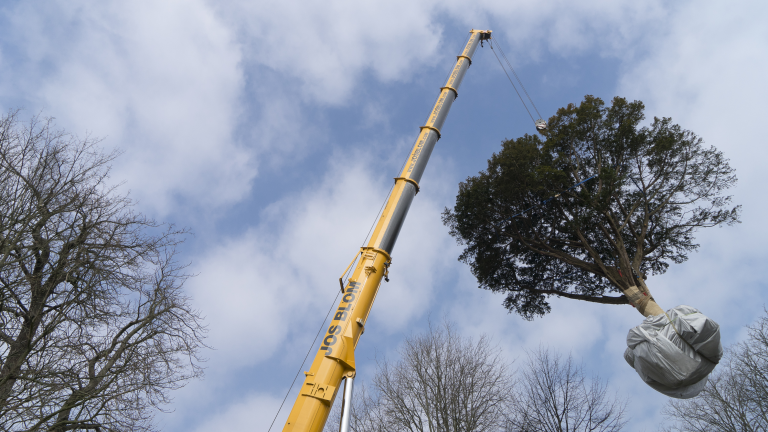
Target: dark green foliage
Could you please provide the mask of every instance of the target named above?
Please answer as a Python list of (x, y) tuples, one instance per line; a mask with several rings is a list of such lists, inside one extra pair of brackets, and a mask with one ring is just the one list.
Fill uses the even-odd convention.
[(626, 296), (609, 296), (641, 283), (647, 273), (659, 274), (665, 272), (670, 263), (683, 263), (698, 246), (693, 240), (697, 228), (738, 223), (739, 206), (730, 207), (731, 197), (722, 193), (737, 181), (726, 158), (713, 147), (704, 148), (702, 139), (665, 118), (655, 118), (650, 126), (639, 126), (644, 117), (644, 105), (639, 101), (629, 102), (617, 96), (607, 108), (601, 99), (587, 95), (579, 106), (569, 104), (550, 119), (546, 140), (527, 135), (503, 142), (501, 151), (490, 158), (487, 169), (461, 183), (455, 207), (444, 211), (443, 220), (459, 243), (467, 246), (459, 259), (469, 264), (481, 288), (508, 293), (504, 306), (528, 319), (550, 312), (547, 296), (553, 295), (608, 304), (627, 304)]

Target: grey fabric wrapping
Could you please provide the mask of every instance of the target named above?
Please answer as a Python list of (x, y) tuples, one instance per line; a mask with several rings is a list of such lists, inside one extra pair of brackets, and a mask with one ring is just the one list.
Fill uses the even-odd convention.
[(631, 329), (627, 337), (627, 349), (624, 355), (626, 360), (649, 386), (668, 396), (683, 399), (691, 398), (699, 394), (707, 382), (707, 377), (723, 356), (719, 325), (696, 309), (685, 305), (681, 305), (667, 311), (666, 315), (662, 314), (648, 317), (638, 326)]

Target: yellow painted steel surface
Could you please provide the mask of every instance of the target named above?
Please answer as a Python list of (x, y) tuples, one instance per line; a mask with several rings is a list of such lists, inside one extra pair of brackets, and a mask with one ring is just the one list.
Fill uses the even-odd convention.
[(311, 366), (287, 420), (283, 432), (322, 432), (342, 379), (346, 376), (354, 376), (356, 367), (354, 353), (382, 280), (391, 262), (389, 254), (412, 198), (418, 190), (418, 183), (425, 164), (436, 138), (430, 138), (430, 134), (440, 134), (438, 127), (445, 117), (444, 104), (448, 109), (457, 95), (457, 89), (479, 41), (488, 39), (490, 31), (472, 30), (468, 41), (439, 97), (426, 124), (422, 128), (403, 170), (399, 176), (367, 246), (360, 249), (354, 271), (343, 289), (343, 295)]

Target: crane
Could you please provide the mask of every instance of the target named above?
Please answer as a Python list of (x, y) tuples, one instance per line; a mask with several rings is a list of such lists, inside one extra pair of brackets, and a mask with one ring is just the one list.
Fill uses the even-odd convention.
[(282, 432), (322, 432), (343, 378), (345, 383), (341, 425), (342, 432), (348, 430), (353, 383), (356, 369), (355, 358), (355, 349), (362, 334), (382, 280), (387, 278), (390, 264), (392, 251), (412, 201), (419, 190), (419, 182), (435, 145), (441, 136), (441, 130), (450, 109), (458, 94), (459, 87), (478, 45), (491, 38), (491, 30), (472, 30), (463, 51), (457, 57), (457, 61), (430, 114), (425, 125), (421, 126), (419, 135), (399, 176), (395, 178), (395, 183), (368, 243), (362, 247), (345, 271), (344, 276), (354, 264), (354, 269), (345, 286), (340, 277), (342, 297), (309, 370), (305, 374), (305, 379)]

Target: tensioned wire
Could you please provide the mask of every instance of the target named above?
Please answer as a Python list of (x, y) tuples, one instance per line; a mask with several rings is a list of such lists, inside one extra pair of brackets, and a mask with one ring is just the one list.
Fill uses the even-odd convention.
[(340, 292), (338, 292), (334, 300), (315, 337), (301, 365), (294, 378), (292, 383), (287, 392), (276, 414), (274, 419), (267, 432), (269, 432), (273, 426), (286, 400), (290, 393), (295, 382), (301, 371), (319, 336), (323, 329), (329, 315), (333, 311)]
[(499, 49), (499, 51), (518, 82), (523, 90), (540, 119), (543, 118), (535, 105), (535, 104), (524, 86), (521, 80), (512, 66), (510, 61), (508, 59), (497, 39), (492, 37), (492, 39), (496, 44)]
[[(282, 408), (306, 362), (309, 355), (312, 351), (317, 340), (322, 331), (325, 327), (325, 323), (336, 305), (337, 300), (341, 292), (337, 292), (337, 293), (326, 316), (323, 321), (316, 335), (289, 388), (268, 430), (270, 432)], [(394, 187), (394, 183), (386, 196), (374, 220), (374, 221), (365, 237), (361, 247), (365, 246), (372, 231), (381, 214)], [(354, 265), (350, 265), (349, 269), (342, 276), (343, 281), (341, 285), (345, 285), (350, 272), (354, 270)], [(408, 157), (406, 157), (398, 173), (401, 172), (406, 163), (407, 163)]]
[(489, 42), (489, 44), (493, 53), (503, 70), (509, 81), (512, 85), (521, 102), (528, 113), (531, 119), (535, 124), (535, 120), (529, 110), (518, 90), (501, 61), (493, 48), (493, 44)]

